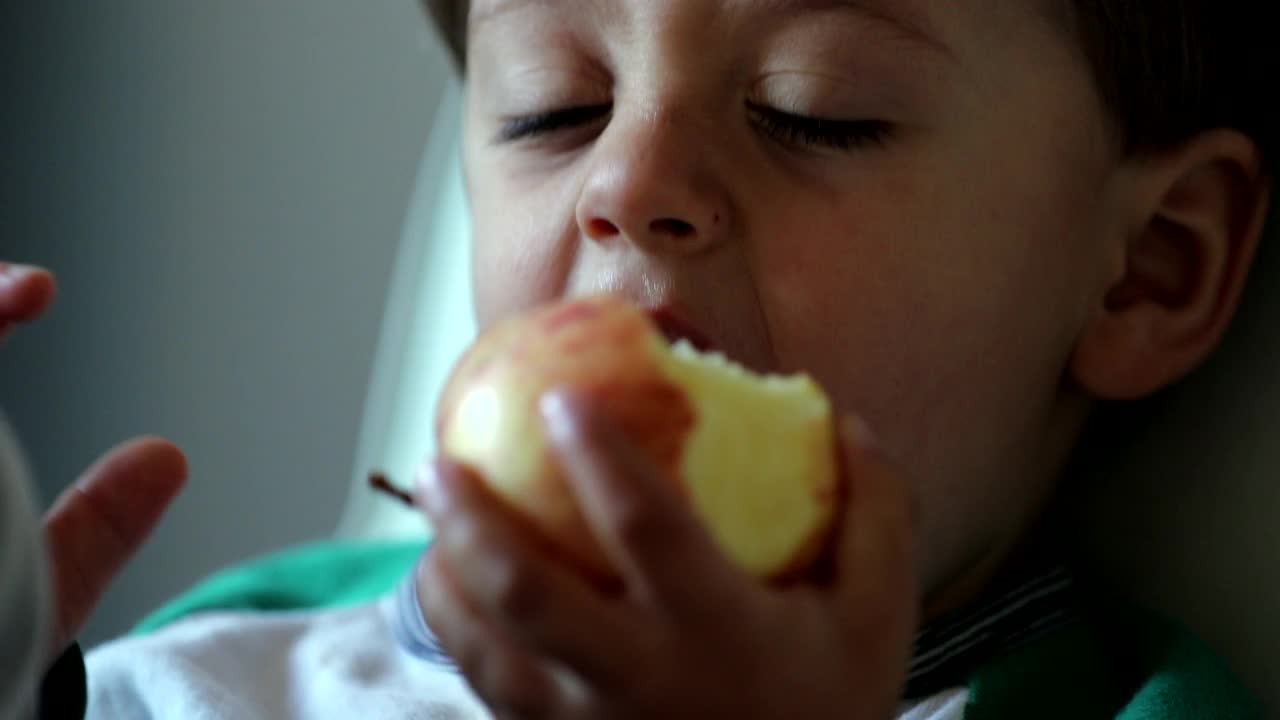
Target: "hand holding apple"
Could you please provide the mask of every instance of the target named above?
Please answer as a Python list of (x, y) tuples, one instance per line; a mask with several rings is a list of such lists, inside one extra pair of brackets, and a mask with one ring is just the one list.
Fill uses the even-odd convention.
[[(481, 699), (499, 716), (580, 719), (607, 717), (889, 718), (901, 694), (917, 612), (912, 524), (906, 483), (879, 451), (862, 423), (848, 418), (835, 430), (826, 398), (805, 378), (759, 378), (682, 344), (670, 350), (646, 314), (616, 299), (594, 297), (544, 309), (493, 328), (464, 356), (443, 394), (437, 426), (441, 457), (422, 471), (416, 497), (437, 533), (417, 572), (417, 598), (428, 625)], [(803, 570), (825, 544), (830, 561), (800, 584), (760, 583)], [(565, 555), (620, 582), (598, 586), (564, 562)]]
[(440, 458), (423, 469), (416, 498), (432, 520), (436, 536), (417, 570), (417, 598), (428, 627), (479, 697), (500, 717), (561, 719), (688, 717), (851, 719), (892, 717), (904, 681), (918, 606), (908, 485), (877, 448), (862, 424), (851, 418), (839, 422), (840, 469), (847, 483), (829, 545), (831, 562), (802, 582), (782, 586), (762, 583), (729, 561), (668, 477), (594, 401), (570, 392), (553, 392), (539, 402), (550, 443), (591, 533), (618, 574), (618, 584), (596, 585), (567, 565), (525, 513), (500, 498), (468, 467)]

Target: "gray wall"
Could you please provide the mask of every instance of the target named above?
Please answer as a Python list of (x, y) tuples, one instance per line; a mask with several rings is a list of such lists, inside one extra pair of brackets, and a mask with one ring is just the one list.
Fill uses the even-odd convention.
[(28, 452), (45, 503), (103, 450), (134, 433), (164, 433), (187, 451), (192, 468), (190, 485), (149, 545), (118, 580), (82, 637), (90, 643), (118, 634), (142, 614), (219, 566), (284, 545), (331, 535), (346, 493), (385, 296), (410, 190), (448, 67), (414, 0), (284, 2), (139, 0), (93, 3), (47, 0), (6, 6), (0, 28), (0, 257), (48, 265), (62, 282), (59, 302), (43, 322), (11, 339), (0, 352), (0, 399)]

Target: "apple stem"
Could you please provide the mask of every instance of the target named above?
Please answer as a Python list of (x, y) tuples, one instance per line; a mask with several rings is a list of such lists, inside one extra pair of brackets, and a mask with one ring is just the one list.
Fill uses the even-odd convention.
[(398, 487), (392, 483), (385, 473), (377, 471), (373, 471), (369, 476), (368, 481), (371, 488), (397, 499), (406, 505), (412, 507), (417, 505), (415, 496), (411, 493), (404, 490)]

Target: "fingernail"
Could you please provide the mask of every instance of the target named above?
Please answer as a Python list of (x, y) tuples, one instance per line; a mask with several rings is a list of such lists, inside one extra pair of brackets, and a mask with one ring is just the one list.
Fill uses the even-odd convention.
[(0, 285), (6, 285), (15, 284), (36, 271), (35, 267), (17, 264), (6, 264), (0, 263)]
[(874, 452), (879, 450), (880, 446), (877, 437), (865, 420), (857, 415), (851, 414), (846, 416), (843, 421), (846, 433), (854, 444), (861, 449)]
[(428, 462), (419, 467), (415, 477), (416, 494), (427, 511), (434, 514), (442, 511), (448, 503), (448, 492), (444, 485), (444, 481), (435, 462)]
[(580, 425), (578, 417), (578, 412), (571, 397), (564, 392), (552, 390), (542, 395), (539, 400), (539, 408), (549, 433), (553, 441), (565, 444), (575, 442), (580, 434)]

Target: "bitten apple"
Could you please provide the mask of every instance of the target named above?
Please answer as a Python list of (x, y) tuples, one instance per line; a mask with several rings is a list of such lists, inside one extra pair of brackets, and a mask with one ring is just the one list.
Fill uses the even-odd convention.
[(762, 579), (780, 579), (804, 571), (818, 555), (835, 520), (841, 492), (830, 402), (808, 376), (756, 375), (714, 352), (701, 353), (684, 339), (670, 345), (646, 312), (616, 297), (600, 296), (562, 302), (498, 324), (480, 337), (455, 367), (442, 395), (437, 419), (438, 446), (442, 455), (471, 467), (499, 496), (528, 515), (547, 537), (588, 570), (613, 575), (566, 483), (538, 412), (538, 398), (549, 390), (566, 386), (593, 400), (676, 485), (727, 557), (747, 572)]

